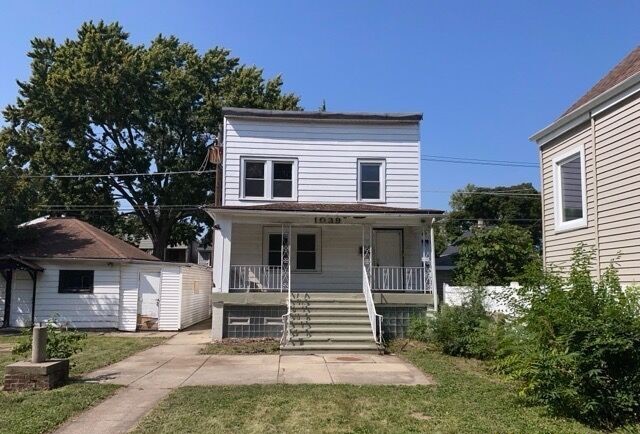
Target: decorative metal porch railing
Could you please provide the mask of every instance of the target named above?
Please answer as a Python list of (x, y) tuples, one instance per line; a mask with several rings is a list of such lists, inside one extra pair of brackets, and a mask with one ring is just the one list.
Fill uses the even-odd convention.
[(371, 290), (368, 273), (365, 267), (363, 265), (363, 291), (367, 308), (370, 324), (375, 341), (378, 345), (382, 343), (382, 315), (378, 314), (377, 313)]
[(282, 267), (278, 266), (258, 265), (230, 265), (230, 290), (234, 291), (257, 292), (282, 292)]
[(371, 289), (374, 291), (405, 291), (410, 292), (433, 293), (429, 283), (431, 279), (425, 279), (425, 273), (429, 272), (428, 268), (422, 267), (404, 267), (382, 266), (373, 266), (371, 269)]

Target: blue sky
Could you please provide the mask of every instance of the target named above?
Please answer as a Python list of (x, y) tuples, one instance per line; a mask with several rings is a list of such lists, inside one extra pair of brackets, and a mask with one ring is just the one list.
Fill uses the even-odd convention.
[[(0, 18), (0, 51), (4, 55), (0, 71), (0, 104), (14, 102), (17, 90), (15, 79), (27, 79), (30, 65), (25, 55), (34, 36), (50, 36), (59, 40), (72, 36), (84, 20), (120, 21), (136, 43), (145, 43), (159, 33), (175, 35), (202, 50), (218, 45), (231, 49), (244, 63), (262, 66), (268, 76), (283, 74), (286, 90), (300, 94), (305, 109), (316, 109), (324, 98), (330, 111), (423, 111), (422, 154), (475, 158), (537, 162), (537, 150), (527, 137), (548, 124), (640, 42), (640, 2), (636, 1), (406, 1), (223, 1), (44, 1), (3, 2)], [(447, 208), (449, 194), (428, 191), (451, 191), (470, 183), (486, 186), (508, 185), (528, 181), (538, 185), (538, 169), (463, 165), (423, 161), (423, 207)]]

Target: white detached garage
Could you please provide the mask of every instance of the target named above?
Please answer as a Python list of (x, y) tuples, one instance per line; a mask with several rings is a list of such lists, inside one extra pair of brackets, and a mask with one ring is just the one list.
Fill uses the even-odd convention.
[(77, 328), (116, 328), (127, 331), (143, 329), (178, 330), (209, 318), (211, 313), (211, 268), (197, 265), (166, 263), (80, 220), (68, 218), (50, 218), (30, 225), (33, 238), (10, 255), (0, 256), (0, 322), (3, 327), (24, 327), (53, 318)]

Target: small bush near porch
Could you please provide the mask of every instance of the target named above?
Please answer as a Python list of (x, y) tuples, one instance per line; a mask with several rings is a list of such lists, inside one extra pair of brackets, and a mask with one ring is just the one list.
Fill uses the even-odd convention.
[(483, 362), (446, 356), (422, 343), (411, 341), (394, 343), (394, 349), (433, 377), (438, 384), (434, 386), (364, 386), (342, 385), (264, 385), (225, 387), (189, 387), (176, 390), (142, 421), (134, 432), (138, 434), (187, 432), (210, 433), (240, 433), (249, 432), (282, 433), (341, 433), (354, 432), (379, 433), (435, 432), (458, 433), (511, 433), (515, 432), (540, 433), (591, 433), (595, 431), (573, 420), (552, 417), (541, 407), (527, 406), (521, 403), (514, 385), (489, 371)]
[[(0, 434), (31, 434), (48, 432), (61, 424), (74, 415), (94, 405), (113, 394), (118, 387), (113, 385), (73, 382), (66, 386), (49, 391), (10, 393), (0, 391)], [(134, 337), (112, 336), (106, 334), (89, 332), (82, 351), (72, 356), (71, 376), (76, 377), (121, 360), (133, 354), (161, 343), (165, 338), (151, 337)], [(11, 349), (20, 339), (19, 335), (0, 335), (0, 378), (4, 377), (5, 366), (19, 360), (24, 360), (25, 356), (11, 354)]]

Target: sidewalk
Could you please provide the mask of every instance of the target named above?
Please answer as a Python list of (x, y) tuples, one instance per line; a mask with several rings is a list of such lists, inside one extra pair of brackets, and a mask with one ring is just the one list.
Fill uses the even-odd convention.
[(414, 366), (395, 356), (361, 355), (315, 355), (307, 356), (285, 355), (200, 355), (199, 351), (210, 339), (208, 330), (182, 331), (162, 345), (144, 351), (115, 364), (84, 376), (84, 380), (126, 386), (112, 397), (68, 422), (55, 432), (66, 434), (91, 432), (96, 434), (126, 432), (174, 388), (185, 386), (207, 385), (288, 384), (336, 384), (427, 385), (434, 384), (432, 379)]

